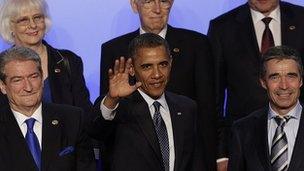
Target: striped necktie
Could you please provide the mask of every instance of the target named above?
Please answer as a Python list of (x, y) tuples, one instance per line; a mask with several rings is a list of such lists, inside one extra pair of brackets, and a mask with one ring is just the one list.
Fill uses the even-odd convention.
[(272, 169), (274, 171), (286, 171), (288, 168), (288, 143), (286, 135), (284, 131), (284, 127), (290, 118), (290, 116), (280, 117), (278, 116), (274, 118), (278, 126), (277, 126), (274, 137), (272, 141), (271, 154), (270, 159), (271, 157), (271, 161)]

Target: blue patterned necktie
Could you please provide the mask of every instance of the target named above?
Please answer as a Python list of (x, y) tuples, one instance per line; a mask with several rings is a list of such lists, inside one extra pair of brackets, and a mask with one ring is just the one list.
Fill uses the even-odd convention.
[(278, 126), (277, 126), (274, 137), (272, 141), (271, 154), (271, 160), (272, 170), (275, 171), (286, 171), (288, 168), (288, 143), (286, 135), (284, 131), (284, 127), (290, 118), (290, 116), (286, 116), (282, 118), (280, 117), (276, 117), (274, 118)]
[(155, 111), (153, 118), (153, 120), (159, 143), (162, 156), (163, 162), (165, 169), (165, 171), (169, 171), (169, 144), (167, 131), (166, 126), (161, 116), (160, 109), (161, 104), (158, 102), (156, 100), (153, 104)]
[(37, 137), (34, 131), (33, 132), (33, 127), (36, 120), (33, 118), (29, 118), (31, 119), (27, 119), (25, 122), (27, 126), (27, 132), (25, 138), (28, 145), (30, 151), (32, 155), (38, 169), (39, 170), (41, 170), (41, 152), (39, 142)]

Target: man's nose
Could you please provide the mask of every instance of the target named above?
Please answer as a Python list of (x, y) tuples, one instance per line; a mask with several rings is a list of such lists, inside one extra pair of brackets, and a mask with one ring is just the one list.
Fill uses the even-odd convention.
[(24, 82), (24, 90), (28, 92), (31, 92), (33, 88), (32, 85), (32, 84), (29, 79), (25, 79)]

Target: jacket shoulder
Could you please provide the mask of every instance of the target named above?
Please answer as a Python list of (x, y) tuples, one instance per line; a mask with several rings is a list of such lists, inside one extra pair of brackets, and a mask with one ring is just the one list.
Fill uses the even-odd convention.
[(120, 47), (117, 45), (128, 45), (130, 41), (138, 35), (139, 31), (133, 31), (135, 32), (131, 32), (120, 36), (112, 39), (102, 44), (102, 48), (116, 47)]
[(233, 123), (234, 127), (244, 128), (245, 127), (250, 127), (255, 126), (252, 124), (255, 124), (256, 119), (257, 119), (264, 116), (265, 114), (266, 116), (268, 112), (268, 108), (266, 107), (264, 108), (262, 108), (255, 111), (251, 113), (247, 116), (238, 120)]
[(234, 19), (238, 15), (241, 11), (245, 11), (249, 8), (247, 4), (246, 4), (239, 6), (219, 16), (215, 18), (210, 21), (210, 24), (222, 24), (230, 21)]
[(196, 108), (197, 105), (195, 101), (190, 98), (186, 96), (177, 94), (172, 92), (167, 91), (165, 92), (166, 98), (170, 98), (168, 99), (176, 103), (177, 104), (182, 106), (185, 107), (187, 106)]
[(45, 104), (42, 105), (44, 105), (46, 110), (49, 112), (53, 113), (57, 115), (57, 117), (64, 119), (65, 123), (67, 121), (73, 123), (73, 121), (80, 120), (83, 116), (83, 110), (79, 107), (72, 106), (63, 104), (60, 104), (49, 103)]

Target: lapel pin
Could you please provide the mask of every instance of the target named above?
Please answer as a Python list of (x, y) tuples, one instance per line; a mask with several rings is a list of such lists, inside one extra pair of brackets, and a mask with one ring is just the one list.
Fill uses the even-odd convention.
[(179, 115), (179, 116), (183, 114), (180, 112), (178, 112), (177, 115)]
[(52, 120), (52, 125), (58, 125), (59, 121), (55, 119), (56, 120)]
[(53, 71), (56, 73), (60, 73), (61, 71), (61, 70), (57, 68)]
[(178, 53), (180, 52), (180, 49), (179, 48), (175, 48), (174, 47), (173, 52)]
[(289, 30), (295, 30), (297, 28), (294, 26), (289, 26)]

